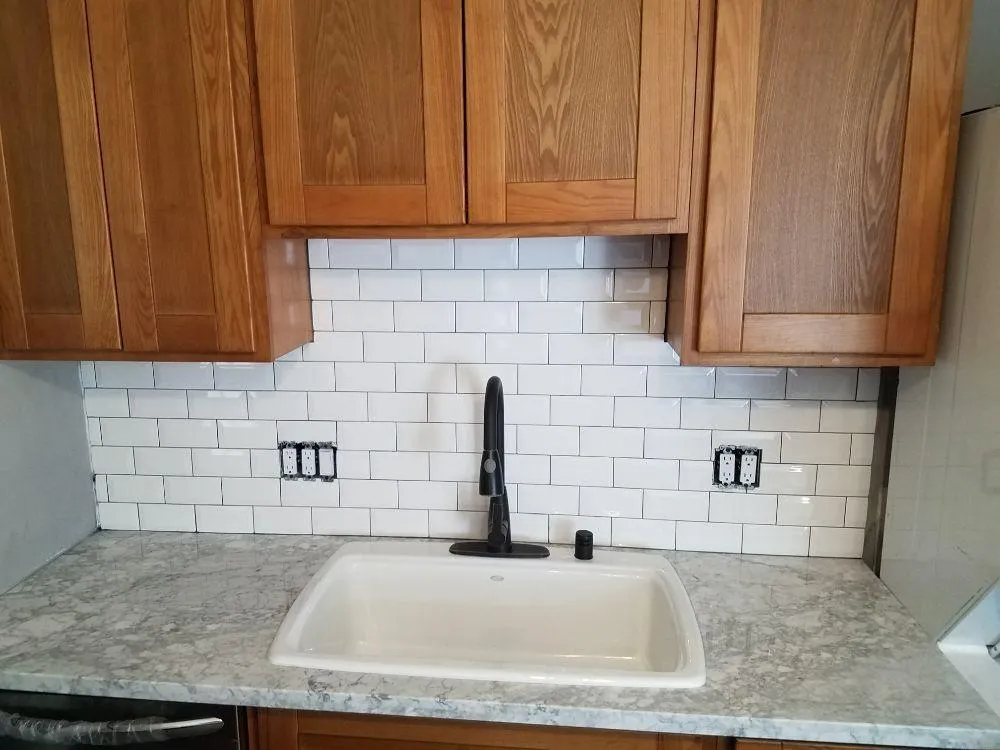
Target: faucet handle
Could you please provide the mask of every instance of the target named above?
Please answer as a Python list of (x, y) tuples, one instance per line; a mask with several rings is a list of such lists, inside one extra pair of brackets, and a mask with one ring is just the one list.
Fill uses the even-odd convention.
[(498, 497), (504, 493), (505, 487), (501, 457), (497, 450), (484, 450), (482, 454), (481, 467), (479, 483), (479, 491), (482, 496)]

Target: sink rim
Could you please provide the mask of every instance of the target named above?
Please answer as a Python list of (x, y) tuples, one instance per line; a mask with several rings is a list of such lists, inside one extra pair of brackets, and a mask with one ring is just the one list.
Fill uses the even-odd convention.
[[(575, 560), (570, 546), (551, 545), (551, 557), (542, 559), (515, 559), (462, 557), (449, 554), (450, 542), (426, 540), (360, 540), (346, 543), (330, 557), (303, 588), (286, 614), (269, 648), (268, 659), (272, 664), (329, 672), (353, 672), (412, 678), (483, 680), (519, 683), (613, 687), (638, 687), (668, 689), (687, 689), (701, 687), (707, 682), (702, 636), (687, 591), (670, 562), (665, 557), (639, 551), (597, 550), (592, 561)], [(413, 658), (362, 656), (329, 653), (307, 653), (298, 644), (314, 605), (313, 596), (317, 589), (330, 585), (329, 574), (333, 568), (355, 558), (374, 556), (384, 560), (398, 557), (401, 563), (413, 558), (430, 558), (442, 565), (495, 569), (499, 566), (525, 569), (545, 567), (556, 573), (578, 564), (611, 573), (630, 569), (653, 575), (671, 604), (682, 660), (680, 667), (672, 671), (607, 669), (594, 667), (576, 669), (535, 663), (506, 662), (501, 665), (460, 661), (436, 663)], [(317, 660), (327, 661), (333, 666), (319, 666)]]

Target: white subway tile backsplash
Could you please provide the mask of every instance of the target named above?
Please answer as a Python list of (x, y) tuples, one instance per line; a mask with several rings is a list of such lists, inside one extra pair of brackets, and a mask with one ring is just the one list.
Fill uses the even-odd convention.
[(712, 432), (707, 430), (657, 429), (645, 429), (644, 456), (648, 458), (655, 458), (701, 460), (711, 458), (712, 444)]
[(485, 299), (493, 301), (545, 301), (548, 297), (548, 284), (549, 280), (548, 271), (542, 270), (497, 270), (485, 272)]
[(430, 362), (455, 363), (481, 363), (486, 361), (486, 334), (480, 333), (426, 333), (425, 338), (425, 361)]
[(605, 237), (587, 236), (585, 240), (584, 265), (589, 268), (617, 268), (650, 267), (652, 259), (652, 242), (649, 236), (627, 236)]
[(625, 367), (615, 366), (585, 365), (583, 368), (582, 395), (627, 396), (641, 396), (646, 395), (646, 388), (647, 368), (640, 366), (631, 366)]
[(313, 300), (343, 300), (348, 301), (360, 299), (359, 271), (355, 269), (310, 269), (310, 286)]
[(339, 445), (347, 450), (392, 451), (396, 449), (396, 424), (388, 422), (383, 423), (375, 422), (346, 422), (338, 425), (338, 437)]
[(617, 427), (650, 427), (665, 428), (678, 427), (680, 423), (681, 400), (676, 398), (656, 398), (616, 397), (615, 402), (615, 413), (614, 422)]
[[(762, 462), (778, 463), (782, 455), (783, 446), (781, 433), (771, 432), (760, 432), (715, 430), (712, 434), (712, 445), (713, 449), (721, 445), (734, 445), (756, 447), (762, 449)], [(704, 454), (698, 458), (710, 458), (710, 454)]]
[(220, 391), (259, 390), (268, 390), (274, 388), (274, 377), (273, 366), (268, 363), (215, 363), (214, 368), (214, 375), (215, 389)]
[[(485, 539), (487, 528), (487, 513), (479, 511), (449, 510), (429, 510), (429, 535), (434, 538), (459, 539)], [(522, 535), (518, 533), (518, 540), (523, 539)]]
[(394, 331), (394, 303), (390, 301), (333, 301), (332, 306), (332, 323), (334, 331), (351, 331), (355, 332), (376, 331)]
[(186, 447), (135, 447), (134, 454), (136, 473), (146, 475), (171, 475), (186, 476), (192, 473), (191, 449)]
[(323, 442), (327, 441), (334, 442), (337, 436), (337, 423), (333, 421), (312, 420), (294, 421), (287, 421), (283, 420), (277, 422), (277, 441), (302, 441)]
[(192, 454), (193, 472), (195, 476), (233, 477), (250, 477), (250, 458), (249, 451), (245, 449), (214, 449), (194, 448)]
[(307, 507), (277, 507), (253, 506), (254, 533), (265, 534), (312, 534), (312, 510)]
[(339, 392), (335, 393), (325, 392), (307, 393), (308, 416), (312, 420), (347, 421), (366, 421), (368, 417), (367, 407), (368, 401), (367, 394), (362, 392)]
[(337, 390), (355, 392), (391, 392), (395, 390), (395, 365), (391, 363), (369, 363), (337, 362), (335, 365)]
[[(851, 435), (836, 433), (806, 433), (786, 432), (782, 434), (781, 447), (781, 461), (787, 463), (816, 463), (845, 464), (849, 462), (851, 451)], [(773, 462), (774, 458), (769, 456), (765, 460)]]
[(135, 470), (133, 448), (126, 447), (91, 446), (91, 461), (93, 470), (97, 474), (133, 474)]
[(576, 515), (580, 514), (580, 488), (576, 486), (569, 486), (524, 484), (519, 487), (518, 500), (518, 510), (523, 513)]
[(692, 551), (740, 553), (742, 545), (742, 525), (733, 523), (712, 523), (685, 521), (677, 521), (676, 526), (676, 549)]
[(484, 286), (484, 272), (480, 270), (469, 270), (439, 271), (428, 270), (421, 271), (422, 281), (422, 295), (420, 299), (427, 301), (481, 301), (485, 299)]
[[(507, 470), (506, 477), (509, 481), (524, 485), (533, 484), (560, 484), (553, 477), (551, 470), (551, 462), (562, 457), (555, 455), (531, 455), (523, 454), (507, 454), (506, 459), (506, 466)], [(472, 475), (473, 479), (478, 478), (479, 467), (477, 462), (476, 470)]]
[(549, 515), (549, 542), (556, 544), (573, 544), (575, 540), (575, 535), (578, 530), (586, 529), (593, 533), (594, 544), (600, 546), (609, 546), (611, 542), (611, 533), (612, 519), (608, 517), (594, 517), (570, 515)]
[(219, 448), (253, 448), (264, 449), (274, 447), (277, 442), (277, 429), (276, 422), (268, 420), (219, 420), (218, 425)]
[(80, 361), (80, 378), (81, 388), (93, 388), (97, 387), (96, 369), (94, 361)]
[(679, 397), (710, 398), (714, 395), (715, 387), (716, 368), (667, 366), (654, 366), (648, 368), (648, 396), (655, 397)]
[(153, 363), (153, 379), (155, 388), (176, 389), (214, 389), (214, 371), (212, 363), (178, 363), (164, 362), (162, 363)]
[(134, 503), (112, 503), (98, 502), (98, 524), (101, 529), (110, 530), (140, 530), (138, 505)]
[(611, 334), (550, 334), (549, 339), (549, 364), (612, 364), (614, 360), (614, 345), (615, 337)]
[[(427, 421), (431, 422), (452, 423), (470, 423), (483, 422), (484, 398), (482, 394), (428, 394), (428, 408)], [(507, 422), (511, 422), (509, 416)]]
[(427, 395), (420, 393), (368, 393), (368, 420), (375, 422), (422, 422), (427, 420), (428, 411), (427, 404)]
[(789, 368), (787, 378), (787, 399), (833, 400), (854, 400), (857, 392), (858, 370), (853, 368)]
[[(614, 334), (614, 365), (650, 365), (672, 367), (672, 369), (682, 369), (673, 366), (677, 364), (677, 358), (675, 352), (662, 339), (662, 325), (660, 325), (660, 331), (656, 333), (620, 333)], [(649, 388), (653, 388), (653, 371), (663, 369), (660, 367), (650, 367), (650, 379)], [(683, 395), (685, 394), (651, 393), (649, 395)], [(711, 391), (706, 391), (706, 395), (711, 395)], [(702, 395), (700, 392), (690, 395)]]
[(710, 493), (680, 490), (648, 490), (643, 490), (643, 518), (664, 519), (683, 521), (707, 521), (709, 516), (709, 502)]
[(372, 508), (371, 513), (371, 534), (376, 536), (413, 537), (429, 537), (429, 511), (412, 509), (388, 509)]
[(877, 414), (877, 406), (875, 402), (853, 402), (823, 401), (820, 422), (820, 432), (829, 432), (874, 433)]
[(455, 240), (454, 259), (456, 268), (463, 269), (510, 269), (517, 268), (518, 262), (518, 239), (461, 239)]
[(493, 376), (500, 377), (505, 395), (516, 394), (518, 390), (518, 366), (513, 364), (460, 363), (456, 365), (456, 389), (458, 393), (475, 394), (480, 395), (484, 393), (487, 382)]
[(849, 527), (864, 528), (867, 520), (868, 502), (868, 497), (848, 497), (846, 500), (846, 512), (844, 526)]
[(786, 374), (784, 368), (759, 368), (721, 367), (716, 369), (716, 398), (748, 398), (779, 399), (784, 398), (786, 385)]
[(666, 268), (638, 269), (619, 268), (615, 270), (614, 291), (614, 300), (619, 301), (663, 301), (667, 300), (668, 280), (668, 272)]
[[(279, 485), (279, 480), (275, 478), (244, 478), (228, 477), (222, 479), (222, 493), (226, 505), (278, 505), (282, 503), (284, 498)], [(317, 486), (317, 482), (312, 484), (300, 483), (304, 486)], [(329, 488), (335, 486), (323, 483), (318, 483)], [(198, 481), (207, 481), (198, 477)]]
[(748, 430), (750, 418), (750, 401), (746, 399), (707, 399), (683, 398), (681, 404), (681, 427), (685, 429), (740, 430)]
[(639, 489), (590, 487), (580, 487), (580, 503), (579, 514), (586, 516), (603, 516), (637, 518), (643, 518), (643, 491)]
[[(280, 486), (272, 489), (268, 488), (266, 498), (272, 498), (271, 492), (277, 490), (280, 494), (280, 505), (290, 507), (337, 507), (340, 503), (340, 484), (317, 481), (306, 481), (284, 480), (277, 482), (273, 480), (242, 480), (246, 481), (270, 481)], [(273, 506), (279, 503), (259, 503)]]
[(194, 419), (244, 419), (248, 417), (247, 397), (244, 391), (189, 391), (187, 395), (188, 401), (188, 416)]
[(391, 264), (390, 244), (389, 240), (373, 239), (364, 240), (348, 239), (330, 239), (329, 244), (329, 263), (331, 268), (361, 269), (372, 268), (381, 269), (390, 268)]
[(861, 401), (877, 401), (879, 397), (881, 370), (876, 368), (863, 368), (858, 371), (858, 387), (856, 396), (856, 400)]
[(613, 397), (597, 396), (552, 396), (550, 408), (551, 412), (550, 419), (552, 425), (607, 426), (613, 425), (615, 401)]
[(370, 466), (372, 479), (429, 480), (429, 463), (428, 454), (424, 452), (373, 451), (370, 455)]
[(129, 417), (129, 403), (126, 389), (95, 389), (88, 388), (83, 390), (85, 412), (88, 417)]
[(329, 268), (329, 247), (328, 240), (324, 239), (307, 239), (307, 251), (308, 265), (311, 269), (318, 268)]
[(580, 428), (580, 456), (643, 457), (644, 430), (639, 428), (623, 427), (597, 427), (588, 426)]
[(455, 242), (450, 239), (403, 239), (391, 241), (391, 264), (393, 269), (447, 269), (454, 268), (456, 259)]
[(555, 484), (604, 487), (613, 487), (613, 459), (608, 457), (551, 456), (551, 481)]
[(368, 451), (346, 450), (340, 448), (337, 454), (337, 461), (338, 477), (341, 479), (370, 479), (370, 454)]
[(572, 270), (550, 270), (549, 275), (549, 289), (548, 300), (553, 301), (611, 301), (614, 295), (615, 273), (613, 269), (576, 269)]
[(416, 333), (435, 332), (456, 332), (456, 302), (427, 302), (395, 302), (394, 307), (394, 327), (396, 332), (412, 332)]
[(143, 530), (152, 531), (192, 532), (196, 530), (194, 505), (138, 504), (139, 524)]
[(549, 542), (549, 523), (548, 516), (539, 514), (512, 513), (511, 517), (516, 541), (543, 543)]
[(518, 267), (522, 269), (555, 269), (582, 268), (584, 264), (584, 237), (560, 237), (558, 238), (523, 238), (518, 241), (519, 247)]
[(101, 446), (102, 442), (100, 430), (100, 419), (95, 417), (87, 417), (87, 431), (89, 443), (90, 445)]
[(486, 337), (486, 362), (495, 363), (529, 364), (536, 363), (544, 364), (548, 362), (549, 350), (549, 337), (544, 334), (522, 334), (488, 333)]
[(649, 313), (650, 307), (648, 302), (585, 302), (583, 313), (583, 331), (589, 333), (641, 334), (648, 335), (649, 329)]
[(332, 317), (332, 306), (330, 302), (314, 299), (311, 304), (312, 316), (312, 321), (314, 330), (314, 334), (320, 332), (328, 332), (333, 330)]
[(518, 393), (525, 394), (575, 395), (580, 393), (582, 374), (581, 365), (518, 365)]
[(763, 525), (756, 525), (748, 524), (743, 526), (742, 551), (745, 554), (785, 555), (804, 556), (808, 554), (810, 529), (806, 527)]
[(583, 302), (518, 302), (518, 331), (528, 333), (578, 333), (582, 331), (583, 311)]
[[(525, 424), (532, 425), (546, 425), (550, 423), (550, 396), (543, 395), (518, 394), (505, 397), (505, 419), (508, 426)], [(482, 408), (478, 420), (482, 420)]]
[[(763, 493), (812, 495), (817, 493), (817, 467), (813, 465), (779, 464), (764, 463), (761, 467), (759, 492)], [(818, 494), (832, 494), (820, 492)]]
[(248, 415), (251, 420), (305, 420), (309, 418), (307, 403), (307, 394), (303, 392), (265, 391), (249, 391), (247, 395)]
[(185, 504), (208, 504), (221, 505), (223, 501), (222, 486), (222, 479), (214, 477), (166, 476), (164, 480), (164, 495), (166, 503)]
[(517, 440), (518, 450), (520, 454), (557, 455), (580, 455), (580, 428), (573, 426), (544, 426), (522, 425), (517, 427)]
[(647, 489), (678, 489), (679, 468), (678, 461), (672, 460), (656, 459), (614, 458), (614, 485), (618, 487), (627, 487)]
[[(279, 455), (277, 449), (250, 449), (251, 467), (251, 473), (253, 477), (279, 477)], [(281, 434), (279, 422), (279, 440)]]
[(812, 527), (810, 535), (809, 556), (820, 557), (861, 557), (864, 541), (864, 528), (830, 528)]
[(433, 393), (456, 393), (456, 365), (452, 363), (398, 363), (396, 366), (395, 381), (397, 392)]
[(187, 392), (180, 390), (130, 389), (128, 393), (128, 405), (130, 417), (167, 417), (186, 418), (188, 414)]
[(365, 352), (362, 332), (334, 332), (330, 330), (314, 332), (314, 342), (306, 344), (302, 347), (302, 359), (306, 362), (360, 361), (365, 360)]
[(824, 465), (819, 467), (817, 476), (816, 489), (817, 494), (839, 496), (860, 496), (867, 495), (869, 491), (871, 478), (871, 471), (870, 466), (840, 466)]
[(477, 333), (514, 332), (518, 331), (518, 305), (514, 302), (456, 302), (456, 331)]
[(159, 445), (156, 419), (130, 418), (109, 418), (101, 417), (101, 425), (102, 445), (107, 446), (155, 446)]
[(819, 430), (820, 412), (820, 403), (816, 401), (784, 401), (752, 400), (750, 414), (750, 429), (764, 431), (790, 431), (813, 432)]
[(359, 274), (360, 300), (421, 300), (421, 272), (417, 270), (360, 270)]
[(163, 476), (114, 475), (108, 477), (108, 497), (111, 502), (164, 502)]
[(619, 547), (659, 549), (674, 549), (676, 526), (674, 521), (627, 518), (612, 518), (612, 546)]
[[(452, 481), (465, 482), (477, 480), (479, 476), (481, 453), (446, 452), (448, 453), (431, 452), (429, 456), (429, 476), (432, 481)], [(508, 471), (507, 481), (515, 481)]]
[(150, 388), (154, 387), (152, 364), (148, 362), (95, 362), (96, 385), (101, 388)]
[[(854, 465), (871, 465), (873, 459), (874, 447), (874, 434), (852, 434), (850, 453), (850, 463)], [(824, 460), (823, 463), (829, 463), (829, 461)]]
[(364, 336), (364, 359), (368, 362), (424, 362), (424, 333), (366, 332)]
[[(399, 507), (405, 509), (450, 510), (457, 510), (457, 486), (455, 482), (423, 481), (414, 481), (404, 477), (405, 481), (398, 481), (398, 487)], [(423, 454), (425, 461), (426, 469), (426, 454)]]
[(340, 506), (345, 507), (390, 508), (398, 508), (398, 482), (391, 480), (376, 480), (343, 479), (339, 481), (340, 493)]
[(329, 535), (350, 535), (367, 536), (371, 535), (370, 508), (313, 508), (312, 513), (312, 525), (314, 534)]
[(839, 527), (844, 525), (845, 517), (846, 498), (840, 497), (805, 496), (796, 495), (792, 496), (783, 495), (778, 498), (777, 517), (777, 523), (781, 525), (802, 526), (832, 526)]
[(777, 497), (775, 495), (751, 494), (739, 492), (711, 492), (710, 496), (709, 509), (709, 521), (727, 523), (776, 524)]
[(678, 485), (679, 490), (709, 491), (714, 489), (712, 482), (712, 462), (708, 460), (701, 461), (697, 460), (679, 460), (680, 467)]
[(200, 506), (195, 509), (196, 530), (205, 533), (253, 533), (254, 529), (253, 516), (253, 509), (249, 507), (232, 507)]
[(315, 391), (334, 390), (336, 385), (335, 368), (333, 362), (296, 362), (278, 362), (274, 363), (275, 389), (281, 391)]

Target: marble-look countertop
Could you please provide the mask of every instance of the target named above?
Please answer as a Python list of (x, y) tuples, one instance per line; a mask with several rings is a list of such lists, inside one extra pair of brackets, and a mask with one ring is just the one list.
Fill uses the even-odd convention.
[(668, 552), (663, 554), (672, 562), (688, 590), (703, 635), (708, 674), (706, 687), (691, 690), (617, 689), (412, 678), (316, 671), (270, 665), (265, 654), (284, 614), (309, 578), (345, 540), (341, 538), (99, 532), (0, 597), (0, 689), (523, 723), (730, 736), (923, 747), (1000, 748), (1000, 720), (958, 674), (886, 588), (858, 561)]

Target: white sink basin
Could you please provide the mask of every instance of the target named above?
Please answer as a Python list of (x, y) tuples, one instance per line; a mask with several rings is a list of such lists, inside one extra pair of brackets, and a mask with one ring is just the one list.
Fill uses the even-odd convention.
[(577, 561), (568, 549), (553, 549), (549, 559), (519, 560), (451, 556), (446, 542), (355, 542), (344, 545), (310, 581), (285, 618), (268, 654), (274, 664), (321, 669), (412, 676), (569, 684), (679, 688), (699, 687), (706, 681), (703, 644), (689, 599), (673, 568), (662, 558), (651, 555), (597, 550), (593, 561)]

